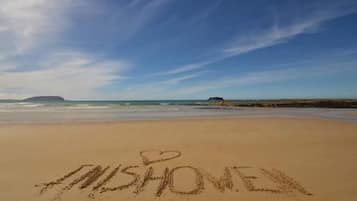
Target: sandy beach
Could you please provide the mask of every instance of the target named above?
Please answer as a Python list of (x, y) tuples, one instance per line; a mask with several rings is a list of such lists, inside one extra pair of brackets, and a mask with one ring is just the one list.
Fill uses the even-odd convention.
[(357, 197), (357, 176), (356, 171), (357, 143), (357, 123), (328, 120), (289, 119), (275, 118), (230, 118), (228, 119), (182, 120), (127, 121), (113, 123), (73, 124), (59, 124), (1, 125), (0, 130), (0, 179), (0, 200), (13, 201), (23, 200), (30, 201), (50, 201), (54, 200), (73, 201), (96, 200), (110, 201), (119, 200), (215, 200), (274, 201), (278, 200), (349, 201)]
[(351, 113), (352, 118), (353, 117), (357, 117), (357, 112), (353, 112), (355, 113)]
[(193, 1), (167, 0), (0, 0), (0, 201), (357, 201), (357, 0), (297, 0), (289, 1), (197, 0)]

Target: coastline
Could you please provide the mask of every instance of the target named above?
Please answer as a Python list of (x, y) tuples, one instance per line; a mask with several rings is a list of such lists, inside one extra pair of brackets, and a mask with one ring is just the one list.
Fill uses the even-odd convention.
[[(205, 121), (236, 120), (267, 120), (271, 119), (276, 120), (291, 120), (314, 121), (331, 122), (352, 123), (356, 124), (356, 120), (333, 119), (329, 118), (313, 117), (307, 117), (285, 116), (236, 116), (233, 115), (229, 116), (218, 116), (196, 117), (183, 117), (165, 118), (133, 119), (129, 119), (113, 120), (101, 121), (95, 120), (91, 121), (87, 120), (77, 121), (66, 121), (58, 122), (54, 121), (26, 122), (0, 122), (0, 128), (24, 126), (30, 126), (28, 127), (35, 126), (75, 126), (101, 125), (114, 125), (124, 123), (147, 123), (154, 122), (152, 123), (159, 122), (173, 122), (180, 121), (184, 122), (197, 121)], [(354, 114), (351, 115), (355, 118)]]
[(149, 120), (164, 120), (168, 119), (172, 120), (191, 119), (206, 119), (229, 118), (276, 118), (311, 119), (327, 119), (353, 122), (357, 122), (356, 109), (338, 109), (316, 108), (262, 108), (240, 107), (206, 107), (184, 106), (131, 106), (115, 108), (69, 109), (52, 107), (44, 109), (41, 107), (37, 107), (24, 110), (0, 110), (0, 125), (5, 124), (40, 124), (44, 123), (49, 124), (62, 123), (100, 123), (126, 121)]

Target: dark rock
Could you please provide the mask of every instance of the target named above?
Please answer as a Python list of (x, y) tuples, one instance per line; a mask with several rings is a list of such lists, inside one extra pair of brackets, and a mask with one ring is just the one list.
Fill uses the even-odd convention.
[(221, 97), (211, 97), (207, 100), (210, 102), (224, 102), (224, 99)]

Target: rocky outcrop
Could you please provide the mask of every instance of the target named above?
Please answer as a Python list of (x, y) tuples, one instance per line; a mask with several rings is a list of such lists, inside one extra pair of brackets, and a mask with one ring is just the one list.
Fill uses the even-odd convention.
[(221, 97), (211, 97), (207, 100), (210, 102), (224, 102), (224, 99)]

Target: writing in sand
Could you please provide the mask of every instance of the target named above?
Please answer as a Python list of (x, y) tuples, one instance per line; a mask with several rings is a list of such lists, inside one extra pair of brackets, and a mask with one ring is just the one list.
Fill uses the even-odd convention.
[[(148, 185), (156, 185), (152, 196), (162, 197), (164, 192), (168, 192), (178, 195), (195, 195), (204, 193), (208, 186), (210, 186), (219, 192), (224, 193), (228, 191), (236, 193), (242, 192), (283, 194), (289, 196), (295, 196), (299, 194), (303, 196), (310, 196), (314, 195), (294, 179), (283, 172), (275, 168), (268, 169), (245, 166), (222, 166), (222, 170), (219, 176), (210, 173), (202, 167), (195, 167), (187, 164), (170, 167), (158, 167), (154, 164), (161, 163), (181, 157), (181, 152), (177, 151), (170, 151), (148, 150), (139, 152), (143, 165), (123, 164), (118, 164), (114, 166), (106, 166), (90, 164), (81, 165), (73, 170), (66, 173), (61, 177), (49, 182), (39, 184), (34, 186), (38, 187), (41, 195), (54, 188), (56, 188), (55, 200), (59, 199), (66, 192), (75, 189), (88, 191), (88, 196), (94, 199), (102, 194), (110, 192), (118, 192), (127, 191), (137, 195), (141, 193), (147, 189)], [(117, 179), (124, 176), (127, 177), (123, 180)], [(256, 174), (251, 174), (253, 169)], [(241, 184), (238, 188), (237, 181)]]

